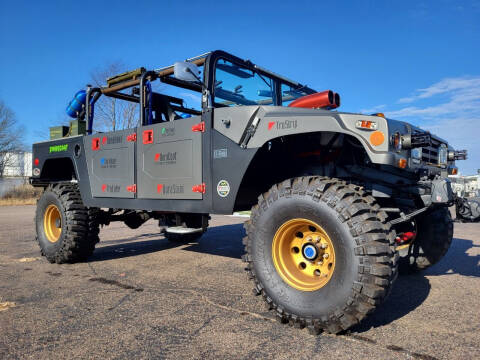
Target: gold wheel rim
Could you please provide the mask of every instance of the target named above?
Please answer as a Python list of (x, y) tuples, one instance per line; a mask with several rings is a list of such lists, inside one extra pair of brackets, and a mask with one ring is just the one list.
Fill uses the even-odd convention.
[(56, 205), (50, 204), (46, 209), (44, 215), (44, 231), (47, 238), (51, 243), (56, 243), (59, 239), (62, 231), (61, 222), (61, 215), (59, 210)]
[(272, 255), (275, 268), (284, 281), (289, 285), (296, 289), (303, 291), (315, 291), (325, 286), (331, 278), (335, 267), (335, 253), (333, 244), (330, 238), (323, 228), (313, 221), (301, 218), (296, 218), (288, 221), (281, 225), (274, 236), (272, 244)]

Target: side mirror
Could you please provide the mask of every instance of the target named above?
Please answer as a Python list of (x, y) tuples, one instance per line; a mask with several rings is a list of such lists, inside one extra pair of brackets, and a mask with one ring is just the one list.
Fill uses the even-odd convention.
[(200, 71), (196, 65), (192, 63), (188, 62), (176, 62), (174, 65), (174, 77), (180, 80), (192, 82), (201, 82), (201, 80), (199, 76), (200, 72)]

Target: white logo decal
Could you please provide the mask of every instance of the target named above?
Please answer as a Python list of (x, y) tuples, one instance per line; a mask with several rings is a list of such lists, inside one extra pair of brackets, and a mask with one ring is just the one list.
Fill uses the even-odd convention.
[(230, 187), (229, 183), (225, 180), (220, 180), (218, 184), (217, 185), (217, 192), (220, 197), (227, 197), (230, 191)]

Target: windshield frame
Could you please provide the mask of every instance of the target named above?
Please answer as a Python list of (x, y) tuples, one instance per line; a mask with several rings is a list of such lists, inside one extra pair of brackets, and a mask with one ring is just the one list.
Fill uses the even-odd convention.
[[(219, 60), (225, 60), (237, 65), (245, 68), (253, 72), (265, 77), (271, 78), (273, 82), (273, 90), (274, 94), (273, 99), (273, 106), (282, 106), (281, 86), (284, 84), (296, 89), (300, 89), (309, 94), (317, 93), (315, 90), (270, 71), (253, 64), (251, 61), (242, 59), (223, 51), (214, 51), (207, 56), (204, 67), (204, 74), (207, 87), (208, 88), (212, 99), (215, 99), (215, 90), (214, 85), (216, 81), (215, 77), (216, 71), (216, 65)], [(224, 107), (219, 104), (214, 104), (214, 107)], [(254, 106), (262, 106), (261, 104)]]

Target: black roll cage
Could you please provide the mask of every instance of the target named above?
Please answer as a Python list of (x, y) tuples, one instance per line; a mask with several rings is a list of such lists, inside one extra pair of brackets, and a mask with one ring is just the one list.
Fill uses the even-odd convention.
[[(159, 80), (164, 83), (174, 86), (202, 93), (202, 111), (195, 110), (172, 104), (169, 106), (175, 111), (179, 111), (193, 115), (199, 115), (207, 109), (210, 105), (210, 98), (215, 99), (215, 68), (218, 60), (222, 59), (272, 79), (273, 81), (273, 105), (282, 106), (281, 84), (285, 84), (308, 93), (316, 93), (313, 89), (253, 64), (250, 60), (245, 60), (221, 50), (217, 50), (186, 60), (200, 66), (204, 66), (203, 77), (204, 86), (198, 83), (181, 80), (173, 77), (173, 65), (164, 68), (153, 70), (146, 70), (142, 72), (139, 78), (128, 79), (112, 86), (108, 87), (93, 87), (87, 84), (86, 97), (85, 115), (87, 123), (87, 135), (92, 133), (94, 105), (101, 95), (105, 95), (111, 97), (140, 104), (140, 126), (145, 125), (145, 117), (146, 95), (145, 85), (147, 80), (150, 81)], [(122, 93), (121, 90), (138, 86), (139, 86), (138, 96)], [(170, 101), (178, 104), (178, 99), (162, 94), (158, 94)], [(218, 107), (223, 105), (215, 104)]]

